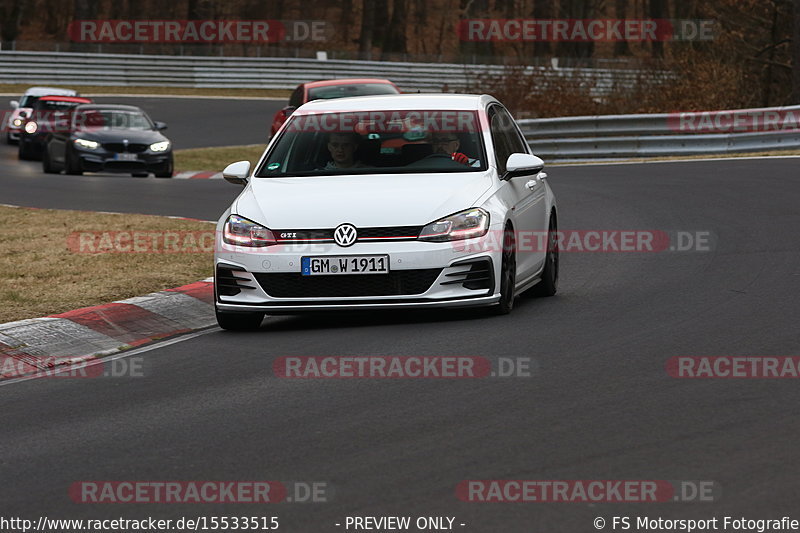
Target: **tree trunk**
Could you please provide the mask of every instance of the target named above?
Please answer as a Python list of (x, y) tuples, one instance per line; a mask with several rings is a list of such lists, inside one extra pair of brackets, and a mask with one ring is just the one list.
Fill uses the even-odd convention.
[[(382, 48), (381, 60), (391, 60), (392, 54), (406, 54), (407, 50), (406, 34), (407, 18), (407, 8), (406, 4), (407, 0), (394, 0), (391, 21), (389, 25), (387, 37)], [(406, 59), (399, 57), (394, 57), (394, 61)]]
[(790, 103), (795, 105), (800, 104), (800, 0), (794, 0), (793, 11), (793, 34), (791, 60), (792, 72), (792, 93)]
[[(615, 41), (614, 46), (613, 55), (616, 57), (630, 55), (630, 47), (628, 41), (625, 40)], [(615, 18), (620, 19), (625, 19), (627, 16), (627, 8), (628, 0), (615, 0)]]
[[(668, 8), (668, 0), (649, 0), (649, 17), (653, 19), (663, 19), (667, 18)], [(653, 41), (651, 50), (653, 58), (664, 58), (664, 43), (660, 41)]]
[(361, 27), (359, 39), (359, 51), (360, 59), (372, 60), (373, 33), (376, 15), (376, 2), (372, 0), (363, 0), (363, 9)]

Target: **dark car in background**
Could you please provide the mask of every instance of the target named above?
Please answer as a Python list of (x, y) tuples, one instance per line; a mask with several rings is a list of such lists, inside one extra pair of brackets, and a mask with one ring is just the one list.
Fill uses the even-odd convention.
[(59, 126), (68, 123), (71, 110), (80, 105), (91, 104), (92, 100), (87, 98), (72, 96), (49, 95), (39, 97), (32, 105), (30, 115), (23, 119), (18, 137), (18, 157), (22, 160), (40, 160), (47, 136)]
[(274, 136), (278, 130), (295, 109), (308, 102), (320, 99), (329, 99), (356, 96), (400, 94), (399, 88), (392, 82), (386, 79), (368, 78), (320, 80), (298, 85), (292, 93), (287, 106), (278, 111), (273, 118), (270, 136)]
[(173, 158), (171, 142), (160, 132), (166, 129), (166, 124), (152, 121), (148, 115), (138, 107), (125, 105), (93, 104), (76, 107), (67, 125), (49, 134), (42, 159), (44, 173), (57, 173), (63, 170), (68, 174), (81, 174), (85, 172), (101, 172), (128, 173), (136, 177), (145, 177), (151, 172), (157, 177), (171, 177), (173, 172)]

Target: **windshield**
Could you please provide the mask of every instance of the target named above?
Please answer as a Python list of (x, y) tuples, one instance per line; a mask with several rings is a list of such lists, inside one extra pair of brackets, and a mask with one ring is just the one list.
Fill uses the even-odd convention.
[(344, 97), (374, 95), (387, 94), (398, 94), (399, 92), (393, 85), (382, 83), (364, 83), (360, 84), (336, 85), (310, 88), (308, 92), (308, 101), (320, 99), (331, 99)]
[(113, 129), (146, 130), (153, 130), (154, 126), (148, 117), (141, 112), (133, 111), (111, 110), (90, 110), (78, 113), (75, 118), (76, 129), (102, 129), (106, 130)]
[(480, 171), (486, 169), (485, 152), (477, 113), (473, 111), (372, 111), (293, 116), (258, 171), (256, 177), (278, 177), (381, 173), (427, 173)]
[(39, 96), (26, 95), (22, 97), (20, 102), (19, 107), (24, 108), (32, 108), (37, 101), (39, 100)]

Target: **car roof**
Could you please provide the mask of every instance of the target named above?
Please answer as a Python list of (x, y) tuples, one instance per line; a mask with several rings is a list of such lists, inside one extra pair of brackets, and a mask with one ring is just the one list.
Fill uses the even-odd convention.
[(305, 83), (306, 88), (312, 88), (328, 86), (333, 86), (368, 83), (379, 84), (385, 84), (394, 85), (389, 79), (367, 78), (350, 78), (348, 79), (342, 79), (320, 80)]
[(442, 93), (434, 93), (428, 94), (418, 93), (414, 94), (380, 95), (364, 96), (312, 101), (301, 106), (292, 114), (312, 114), (326, 112), (416, 110), (440, 110), (467, 111), (482, 110), (491, 102), (498, 101), (489, 95), (477, 95)]
[(70, 96), (47, 95), (40, 98), (39, 101), (42, 102), (52, 101), (71, 102), (81, 104), (87, 104), (92, 103), (92, 100), (87, 98), (82, 97)]
[(55, 95), (68, 96), (73, 96), (77, 95), (77, 91), (70, 89), (57, 88), (49, 87), (31, 87), (25, 91), (24, 95), (39, 96)]
[(80, 111), (103, 110), (109, 110), (130, 111), (143, 112), (139, 107), (127, 105), (115, 104), (87, 104), (85, 105), (79, 105), (76, 109)]

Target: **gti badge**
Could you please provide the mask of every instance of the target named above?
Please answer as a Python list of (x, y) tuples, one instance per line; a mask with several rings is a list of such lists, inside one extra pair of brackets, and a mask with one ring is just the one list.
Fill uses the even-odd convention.
[(338, 226), (334, 231), (334, 240), (340, 247), (348, 247), (355, 243), (357, 238), (357, 229), (351, 224), (346, 223)]

